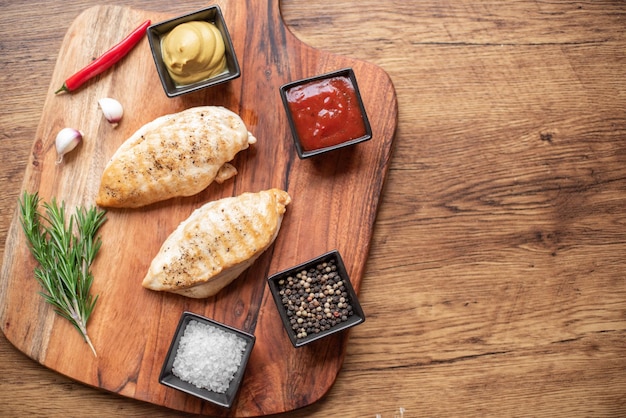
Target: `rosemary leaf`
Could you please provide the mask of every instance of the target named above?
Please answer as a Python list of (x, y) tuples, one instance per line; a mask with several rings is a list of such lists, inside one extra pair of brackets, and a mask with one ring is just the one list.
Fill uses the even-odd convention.
[[(42, 202), (37, 193), (31, 194), (25, 191), (20, 201), (21, 225), (28, 240), (31, 253), (39, 265), (34, 272), (34, 276), (42, 288), (41, 294), (46, 302), (52, 305), (56, 313), (65, 318), (76, 328), (90, 347), (95, 356), (98, 356), (87, 333), (87, 323), (95, 307), (98, 296), (93, 296), (90, 292), (93, 276), (89, 269), (102, 244), (100, 237), (95, 235), (106, 219), (104, 211), (92, 206), (88, 209), (81, 207), (77, 208), (74, 214), (66, 222), (65, 202), (58, 203), (54, 198), (49, 202)], [(45, 210), (43, 215), (39, 210), (40, 203)]]

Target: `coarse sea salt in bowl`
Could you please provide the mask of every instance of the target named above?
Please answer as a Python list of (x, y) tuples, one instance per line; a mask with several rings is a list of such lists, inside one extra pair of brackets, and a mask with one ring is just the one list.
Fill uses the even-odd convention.
[(234, 402), (243, 378), (246, 367), (256, 339), (253, 335), (191, 312), (184, 312), (181, 317), (164, 362), (159, 379), (162, 384), (226, 408), (230, 408)]
[(297, 348), (365, 322), (365, 316), (350, 280), (344, 263), (338, 250), (333, 250), (291, 268), (275, 274), (268, 278), (268, 284), (285, 329), (292, 344)]

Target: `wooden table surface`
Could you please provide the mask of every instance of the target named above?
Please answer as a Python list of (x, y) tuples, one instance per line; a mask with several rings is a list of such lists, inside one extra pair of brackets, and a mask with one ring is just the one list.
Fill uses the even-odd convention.
[[(326, 397), (289, 417), (546, 416), (626, 416), (626, 56), (626, 3), (619, 1), (539, 1), (475, 2), (465, 1), (283, 0), (281, 6), (285, 22), (301, 40), (314, 47), (377, 64), (388, 72), (396, 87), (399, 111), (397, 136), (360, 293), (367, 321), (352, 331), (342, 371)], [(84, 10), (99, 2), (84, 0), (63, 1), (1, 2), (0, 151), (0, 242), (5, 243), (59, 48), (69, 24)], [(181, 416), (176, 412), (81, 385), (30, 360), (0, 335), (0, 416)], [(204, 6), (207, 1), (128, 0), (107, 2), (180, 15)]]

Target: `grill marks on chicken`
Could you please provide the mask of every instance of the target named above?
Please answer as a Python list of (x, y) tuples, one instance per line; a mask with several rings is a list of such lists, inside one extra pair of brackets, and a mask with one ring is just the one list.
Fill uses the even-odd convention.
[(178, 113), (162, 116), (143, 126), (121, 145), (106, 166), (103, 173), (96, 203), (101, 206), (135, 208), (179, 196), (190, 196), (199, 193), (215, 181), (220, 183), (237, 174), (237, 169), (228, 163), (241, 151), (257, 140), (248, 130), (240, 117), (226, 108), (214, 106), (202, 106), (188, 109)]
[(291, 199), (287, 192), (277, 189), (271, 189), (255, 193), (244, 193), (238, 196), (226, 198), (208, 203), (193, 212), (165, 241), (151, 265), (142, 285), (148, 289), (171, 292), (194, 298), (205, 298), (214, 295), (239, 276), (273, 243), (279, 231), (286, 208)]

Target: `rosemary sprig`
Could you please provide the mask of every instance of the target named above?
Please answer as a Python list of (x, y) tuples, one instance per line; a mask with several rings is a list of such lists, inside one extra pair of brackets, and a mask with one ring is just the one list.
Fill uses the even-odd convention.
[(95, 349), (87, 333), (87, 323), (98, 299), (89, 293), (93, 280), (90, 268), (102, 243), (100, 237), (96, 237), (96, 233), (106, 219), (104, 211), (94, 207), (87, 209), (79, 206), (66, 225), (65, 203), (58, 204), (54, 197), (50, 203), (44, 202), (45, 215), (39, 212), (40, 199), (38, 193), (30, 194), (25, 191), (20, 202), (21, 220), (22, 227), (29, 242), (30, 251), (40, 266), (35, 268), (34, 275), (44, 290), (39, 293), (54, 307), (55, 312), (68, 320), (78, 330), (90, 347), (94, 355), (97, 356)]

